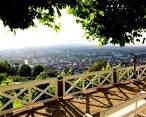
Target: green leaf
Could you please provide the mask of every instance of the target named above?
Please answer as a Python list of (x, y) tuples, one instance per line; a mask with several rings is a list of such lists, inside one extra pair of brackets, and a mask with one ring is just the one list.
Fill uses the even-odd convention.
[(93, 14), (92, 12), (89, 16), (90, 20), (93, 20), (95, 16), (94, 12)]
[(82, 37), (85, 38), (87, 36), (84, 34), (82, 34)]
[(76, 19), (76, 22), (77, 24), (80, 23), (80, 20)]
[(98, 43), (98, 47), (102, 47), (102, 43)]
[(55, 25), (53, 28), (54, 31), (58, 32), (60, 28), (59, 26)]
[(104, 16), (104, 12), (103, 11), (99, 11), (99, 14), (102, 16)]
[(58, 23), (58, 27), (61, 27), (62, 24), (60, 23)]
[(86, 39), (89, 39), (91, 37), (87, 36), (86, 35)]

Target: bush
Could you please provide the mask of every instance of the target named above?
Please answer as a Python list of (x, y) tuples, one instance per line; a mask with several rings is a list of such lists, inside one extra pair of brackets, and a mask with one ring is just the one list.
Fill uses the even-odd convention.
[(35, 77), (38, 76), (40, 73), (44, 71), (44, 67), (41, 65), (38, 65), (34, 66), (32, 74), (34, 78)]
[(29, 65), (25, 64), (23, 64), (20, 68), (18, 72), (19, 75), (23, 77), (31, 76), (31, 67)]
[(0, 83), (5, 80), (7, 79), (7, 73), (0, 73)]

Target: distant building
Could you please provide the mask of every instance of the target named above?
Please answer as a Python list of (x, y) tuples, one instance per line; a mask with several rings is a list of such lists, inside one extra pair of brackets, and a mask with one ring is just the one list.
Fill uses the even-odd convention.
[(28, 65), (28, 60), (26, 59), (25, 58), (24, 63)]

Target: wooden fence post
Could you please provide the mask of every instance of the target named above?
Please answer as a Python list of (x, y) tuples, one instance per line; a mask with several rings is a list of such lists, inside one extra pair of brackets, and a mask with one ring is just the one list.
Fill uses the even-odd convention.
[(136, 72), (136, 66), (137, 60), (137, 56), (133, 55), (135, 54), (129, 53), (133, 56), (133, 60), (130, 62), (133, 62), (133, 65), (134, 69), (132, 78), (135, 79), (137, 79)]
[(63, 99), (63, 77), (58, 77), (58, 97), (59, 99)]
[(136, 72), (136, 58), (134, 58), (133, 62), (134, 72), (133, 79), (137, 79)]
[(113, 70), (113, 81), (115, 85), (117, 82), (117, 71), (115, 67)]

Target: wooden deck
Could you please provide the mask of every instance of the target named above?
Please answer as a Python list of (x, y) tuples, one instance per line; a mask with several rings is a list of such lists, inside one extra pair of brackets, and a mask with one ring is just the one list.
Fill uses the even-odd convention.
[[(36, 107), (32, 107), (26, 108), (22, 110), (18, 110), (13, 112), (13, 115), (7, 115), (7, 117), (82, 117), (85, 113), (89, 113), (90, 114), (94, 117), (98, 117), (100, 112), (101, 111), (118, 104), (137, 95), (140, 91), (146, 91), (146, 79), (144, 79), (137, 83), (129, 82), (123, 83), (119, 85), (113, 86), (111, 86), (107, 88), (99, 88), (96, 90), (92, 90), (91, 92), (87, 92), (83, 94), (77, 95), (73, 97), (67, 97), (62, 100), (54, 101), (43, 104), (40, 104)], [(145, 109), (139, 113), (146, 114), (146, 107)]]

